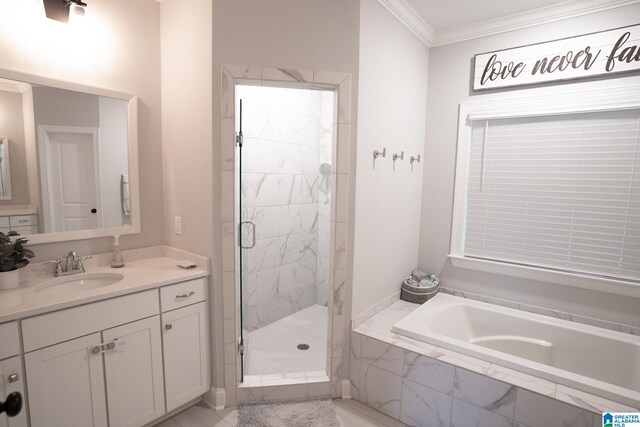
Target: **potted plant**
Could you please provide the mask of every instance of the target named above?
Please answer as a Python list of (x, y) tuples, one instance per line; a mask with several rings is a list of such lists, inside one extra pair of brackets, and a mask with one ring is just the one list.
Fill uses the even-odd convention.
[(18, 236), (17, 232), (12, 231), (7, 234), (0, 232), (0, 289), (10, 289), (18, 287), (19, 283), (19, 269), (29, 264), (28, 258), (33, 258), (34, 254), (31, 250), (24, 247), (27, 242), (26, 238), (19, 238), (12, 242), (12, 237)]

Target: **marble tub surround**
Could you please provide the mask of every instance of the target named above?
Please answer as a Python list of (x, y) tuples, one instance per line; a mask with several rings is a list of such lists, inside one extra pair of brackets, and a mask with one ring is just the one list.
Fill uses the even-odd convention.
[[(328, 250), (331, 269), (327, 275), (329, 282), (327, 298), (330, 324), (328, 342), (332, 344), (327, 351), (328, 366), (326, 371), (329, 375), (331, 396), (339, 398), (342, 394), (342, 378), (347, 375), (342, 352), (336, 350), (341, 348), (349, 329), (345, 321), (345, 297), (349, 284), (347, 278), (347, 248), (352, 247), (347, 242), (347, 226), (350, 215), (348, 211), (349, 189), (349, 159), (351, 124), (351, 76), (347, 73), (297, 70), (250, 66), (224, 65), (221, 71), (221, 140), (226, 142), (221, 145), (221, 202), (220, 209), (222, 245), (223, 285), (223, 300), (237, 302), (236, 263), (237, 258), (234, 219), (235, 196), (238, 183), (233, 182), (238, 160), (235, 155), (235, 90), (237, 84), (245, 83), (260, 84), (266, 86), (280, 86), (328, 89), (334, 91), (337, 115), (332, 121), (332, 168), (329, 180), (331, 194), (335, 194), (330, 207), (329, 236), (330, 245)], [(238, 388), (238, 363), (234, 341), (227, 341), (225, 345), (224, 374), (226, 405), (232, 406), (249, 395), (245, 387)], [(238, 337), (238, 306), (232, 303), (229, 309), (225, 303), (224, 318), (225, 336)], [(317, 186), (322, 189), (322, 179)], [(262, 396), (263, 390), (255, 390)], [(261, 385), (252, 389), (262, 389)]]
[[(209, 272), (205, 269), (197, 268), (186, 270), (177, 267), (177, 260), (161, 254), (180, 254), (181, 251), (172, 252), (173, 248), (155, 247), (129, 253), (129, 258), (124, 268), (114, 269), (110, 268), (108, 263), (102, 264), (104, 257), (100, 254), (84, 265), (88, 274), (95, 273), (120, 274), (124, 276), (122, 280), (110, 285), (92, 289), (57, 292), (38, 292), (39, 287), (54, 279), (51, 264), (35, 263), (25, 274), (19, 288), (7, 291), (0, 291), (0, 323), (7, 321), (106, 299), (159, 287), (164, 285), (208, 276)], [(194, 259), (199, 258), (204, 266), (209, 264), (208, 259), (194, 255)], [(82, 278), (81, 273), (67, 278)], [(142, 257), (147, 254), (152, 257)]]
[(351, 328), (354, 329), (367, 320), (394, 304), (400, 300), (400, 289), (398, 291), (376, 304), (359, 314), (354, 316), (351, 322)]
[(391, 330), (392, 325), (419, 306), (399, 300), (352, 331), (350, 351), (350, 381), (352, 397), (410, 425), (423, 426), (517, 426), (521, 427), (576, 426), (586, 427), (599, 426), (601, 411), (638, 411), (631, 407), (491, 363), (395, 334)]
[(441, 288), (441, 292), (461, 297), (520, 310), (551, 317), (575, 322), (598, 327), (614, 331), (640, 336), (640, 327), (607, 321), (579, 315), (561, 311), (553, 310), (542, 307), (519, 303), (511, 301), (457, 290), (448, 288)]

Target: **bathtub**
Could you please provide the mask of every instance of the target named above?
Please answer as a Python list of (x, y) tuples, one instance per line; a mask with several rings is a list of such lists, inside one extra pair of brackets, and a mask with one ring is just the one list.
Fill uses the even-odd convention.
[(393, 325), (392, 332), (504, 366), (637, 408), (640, 407), (640, 337), (522, 311), (445, 294), (439, 294)]

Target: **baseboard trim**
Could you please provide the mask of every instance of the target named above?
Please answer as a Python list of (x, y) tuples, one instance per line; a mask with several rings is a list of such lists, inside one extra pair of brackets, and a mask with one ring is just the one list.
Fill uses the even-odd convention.
[(212, 388), (203, 395), (203, 400), (210, 406), (217, 411), (225, 408), (226, 404), (226, 394), (225, 389), (220, 389)]

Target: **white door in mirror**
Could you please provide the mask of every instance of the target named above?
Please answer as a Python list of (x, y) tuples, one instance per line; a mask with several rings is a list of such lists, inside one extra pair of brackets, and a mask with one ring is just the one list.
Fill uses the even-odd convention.
[(98, 130), (90, 128), (43, 127), (44, 140), (40, 144), (43, 149), (41, 171), (43, 208), (51, 214), (45, 216), (45, 232), (60, 232), (93, 229), (102, 227), (101, 193)]

